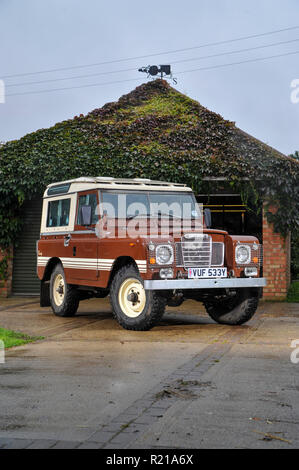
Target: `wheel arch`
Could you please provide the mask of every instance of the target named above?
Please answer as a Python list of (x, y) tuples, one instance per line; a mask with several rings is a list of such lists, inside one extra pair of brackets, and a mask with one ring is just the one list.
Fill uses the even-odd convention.
[(49, 281), (53, 270), (57, 264), (61, 264), (62, 265), (60, 258), (56, 257), (52, 257), (48, 262), (45, 269), (43, 277), (41, 280), (43, 282)]
[(48, 262), (45, 269), (40, 285), (40, 306), (43, 307), (47, 307), (51, 305), (50, 298), (50, 280), (51, 274), (53, 270), (58, 264), (62, 265), (61, 260), (57, 257), (52, 257)]
[(115, 260), (112, 267), (109, 278), (107, 288), (110, 288), (111, 284), (112, 281), (115, 275), (118, 271), (118, 270), (124, 266), (132, 265), (137, 269), (138, 273), (139, 271), (136, 261), (132, 257), (128, 256), (124, 255), (126, 256), (120, 256), (117, 258)]

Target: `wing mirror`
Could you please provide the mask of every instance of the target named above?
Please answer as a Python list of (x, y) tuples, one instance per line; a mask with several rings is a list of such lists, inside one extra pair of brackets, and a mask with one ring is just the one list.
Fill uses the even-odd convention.
[(211, 228), (212, 224), (212, 220), (211, 211), (209, 208), (205, 208), (204, 211), (204, 221), (207, 228)]
[(92, 219), (92, 209), (90, 205), (86, 205), (81, 207), (80, 212), (81, 225), (86, 226), (91, 225)]

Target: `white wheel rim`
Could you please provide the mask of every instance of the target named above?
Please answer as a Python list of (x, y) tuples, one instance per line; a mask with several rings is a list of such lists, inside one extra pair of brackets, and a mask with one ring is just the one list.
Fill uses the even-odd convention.
[(135, 318), (139, 316), (143, 311), (145, 306), (146, 300), (146, 294), (143, 286), (141, 282), (133, 278), (129, 278), (122, 283), (120, 287), (118, 296), (119, 304), (122, 310), (125, 315), (131, 318)]
[(65, 292), (65, 283), (62, 274), (57, 274), (54, 280), (53, 287), (53, 295), (55, 303), (57, 306), (61, 306), (64, 300)]

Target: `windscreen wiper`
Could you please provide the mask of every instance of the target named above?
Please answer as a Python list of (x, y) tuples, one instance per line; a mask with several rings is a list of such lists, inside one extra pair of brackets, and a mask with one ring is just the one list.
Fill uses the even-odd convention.
[(140, 217), (149, 217), (152, 215), (148, 214), (134, 214), (136, 215), (131, 215), (127, 216), (127, 218), (128, 220), (132, 220), (133, 218)]
[(158, 212), (160, 213), (155, 213), (152, 215), (157, 216), (163, 216), (167, 217), (174, 218), (181, 220), (182, 220), (182, 218), (178, 216), (168, 213), (164, 213)]

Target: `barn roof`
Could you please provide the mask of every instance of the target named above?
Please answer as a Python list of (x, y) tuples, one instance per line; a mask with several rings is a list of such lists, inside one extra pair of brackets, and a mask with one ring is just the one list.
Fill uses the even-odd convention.
[(147, 178), (186, 184), (198, 192), (203, 180), (211, 178), (226, 179), (234, 183), (246, 180), (264, 200), (273, 201), (281, 207), (280, 226), (292, 226), (298, 218), (299, 205), (298, 186), (299, 162), (283, 154), (241, 130), (234, 123), (209, 110), (196, 101), (172, 88), (166, 81), (159, 79), (141, 85), (115, 102), (107, 104), (90, 112), (59, 123), (47, 129), (41, 129), (18, 140), (9, 142), (0, 148), (0, 196), (5, 193), (7, 201), (14, 197), (20, 201), (34, 194), (43, 192), (47, 184), (83, 176), (102, 175), (118, 178)]

